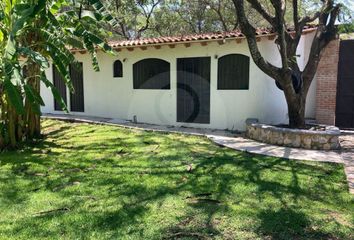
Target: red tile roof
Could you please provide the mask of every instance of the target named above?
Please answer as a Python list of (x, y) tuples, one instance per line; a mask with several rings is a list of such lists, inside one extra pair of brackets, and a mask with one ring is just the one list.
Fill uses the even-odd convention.
[[(234, 30), (236, 31), (224, 32), (208, 33), (187, 35), (183, 36), (178, 36), (149, 38), (145, 38), (133, 40), (129, 40), (109, 41), (109, 45), (114, 48), (127, 47), (143, 46), (154, 45), (169, 44), (182, 43), (186, 43), (202, 41), (208, 41), (228, 39), (244, 38), (244, 35), (238, 30)], [(260, 28), (256, 30), (256, 35), (260, 37), (267, 36), (275, 35), (274, 31), (270, 29), (266, 28)], [(317, 28), (313, 26), (306, 26), (304, 29), (304, 33), (311, 32)], [(289, 29), (290, 33), (293, 30)]]

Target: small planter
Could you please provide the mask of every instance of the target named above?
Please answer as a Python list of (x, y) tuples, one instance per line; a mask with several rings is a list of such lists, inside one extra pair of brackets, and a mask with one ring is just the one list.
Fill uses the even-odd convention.
[(321, 126), (320, 130), (293, 129), (282, 127), (273, 126), (264, 124), (256, 123), (247, 123), (246, 135), (250, 138), (259, 141), (266, 143), (289, 147), (303, 148), (307, 149), (326, 150), (336, 150), (340, 149), (339, 139), (340, 131), (337, 127), (331, 126)]

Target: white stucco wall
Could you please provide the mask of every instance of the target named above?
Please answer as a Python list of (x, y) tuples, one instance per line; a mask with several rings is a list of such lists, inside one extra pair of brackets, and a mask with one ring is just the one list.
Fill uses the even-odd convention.
[[(307, 98), (306, 102), (305, 117), (308, 118), (315, 119), (316, 107), (316, 97), (317, 85), (315, 80), (313, 80), (310, 87)], [(308, 61), (309, 56), (313, 39), (315, 35), (314, 31), (313, 33), (310, 33), (300, 40), (301, 47), (302, 51), (302, 55), (300, 55), (300, 59), (302, 59), (301, 71), (305, 67)]]
[[(228, 54), (237, 53), (250, 56), (246, 40), (238, 43), (234, 40), (229, 40), (221, 46), (216, 42), (210, 42), (207, 46), (203, 46), (199, 43), (192, 43), (191, 47), (187, 48), (182, 44), (177, 44), (175, 48), (164, 46), (160, 49), (149, 47), (145, 51), (139, 48), (132, 51), (124, 49), (115, 56), (99, 52), (98, 59), (101, 71), (96, 73), (92, 68), (89, 55), (76, 53), (77, 60), (83, 62), (85, 113), (70, 113), (92, 116), (126, 119), (131, 120), (135, 114), (139, 122), (168, 125), (200, 127), (205, 128), (244, 130), (246, 118), (257, 118), (262, 122), (273, 124), (283, 123), (287, 122), (287, 110), (284, 95), (276, 86), (273, 80), (262, 72), (250, 58), (250, 71), (249, 90), (217, 90), (217, 64), (218, 60), (215, 56), (220, 57)], [(177, 114), (177, 76), (176, 72), (177, 58), (192, 57), (202, 57), (211, 56), (211, 63), (210, 124), (200, 124), (180, 123), (176, 122)], [(133, 63), (146, 58), (159, 58), (169, 62), (171, 67), (171, 89), (163, 90), (133, 89)], [(273, 41), (263, 37), (259, 44), (259, 48), (267, 60), (277, 65), (281, 64), (276, 46)], [(54, 101), (50, 91), (42, 85), (41, 93), (46, 105), (41, 110), (45, 113), (63, 113), (54, 111)], [(119, 58), (123, 63), (123, 78), (113, 78), (113, 62)], [(52, 69), (48, 69), (48, 79), (52, 80)], [(307, 113), (312, 116), (312, 106)]]

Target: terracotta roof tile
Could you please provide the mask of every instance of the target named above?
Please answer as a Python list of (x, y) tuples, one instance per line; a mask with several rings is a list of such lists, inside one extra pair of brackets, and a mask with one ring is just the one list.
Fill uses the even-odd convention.
[[(114, 48), (120, 47), (137, 46), (152, 45), (157, 44), (176, 43), (183, 42), (202, 41), (207, 40), (205, 41), (216, 39), (225, 39), (230, 38), (243, 37), (243, 35), (240, 31), (236, 30), (237, 31), (225, 32), (208, 33), (178, 36), (170, 36), (164, 37), (150, 38), (131, 40), (111, 41), (110, 40), (109, 45)], [(270, 34), (271, 32), (266, 30), (266, 34)], [(261, 34), (257, 32), (257, 35)]]
[[(153, 45), (167, 44), (184, 43), (189, 42), (208, 41), (240, 38), (244, 38), (244, 35), (238, 30), (234, 30), (236, 31), (224, 32), (207, 33), (176, 36), (167, 36), (151, 38), (144, 38), (133, 40), (128, 40), (108, 41), (109, 45), (114, 48), (135, 47)], [(266, 36), (275, 35), (274, 30), (267, 28), (257, 28), (256, 31), (256, 35), (261, 37)], [(317, 28), (314, 26), (306, 26), (304, 29), (304, 33), (313, 31)], [(291, 32), (294, 30), (289, 28), (288, 31)]]

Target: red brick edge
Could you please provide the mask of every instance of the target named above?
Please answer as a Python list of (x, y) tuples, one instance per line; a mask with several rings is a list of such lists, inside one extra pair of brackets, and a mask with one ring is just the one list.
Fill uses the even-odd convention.
[(316, 79), (317, 86), (316, 95), (316, 119), (317, 123), (322, 124), (335, 125), (336, 100), (337, 84), (338, 65), (339, 57), (339, 47), (340, 39), (331, 41), (325, 49), (322, 56), (317, 70)]

